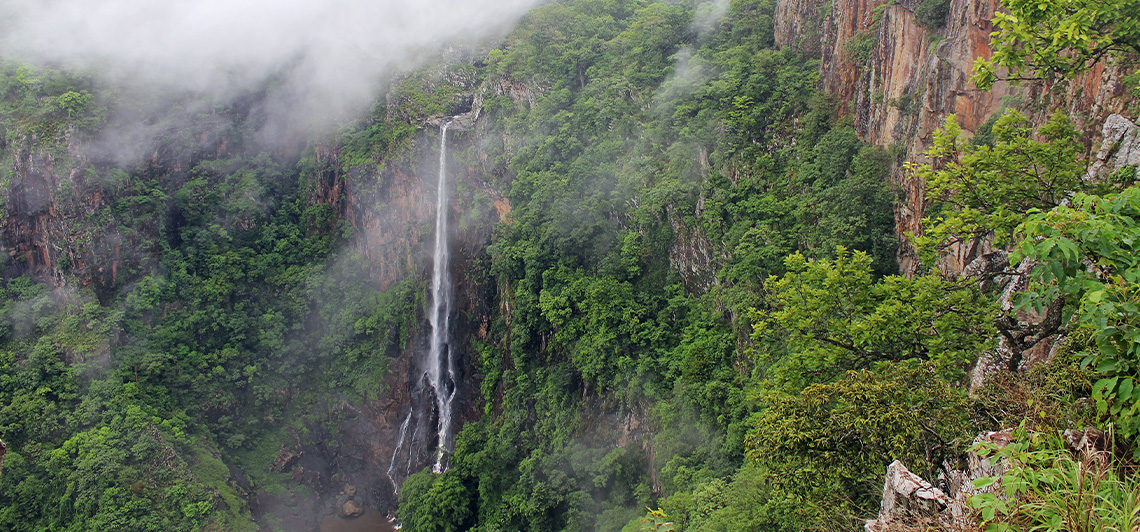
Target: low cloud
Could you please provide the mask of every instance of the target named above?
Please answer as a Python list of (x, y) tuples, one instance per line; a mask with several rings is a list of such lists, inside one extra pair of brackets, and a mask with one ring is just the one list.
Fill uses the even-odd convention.
[(352, 110), (369, 101), (388, 75), (449, 44), (474, 42), (504, 34), (537, 0), (501, 0), (476, 2), (461, 0), (0, 0), (0, 53), (8, 59), (94, 70), (118, 85), (145, 84), (225, 98), (271, 84), (280, 94), (288, 94), (289, 113), (307, 115), (308, 119)]

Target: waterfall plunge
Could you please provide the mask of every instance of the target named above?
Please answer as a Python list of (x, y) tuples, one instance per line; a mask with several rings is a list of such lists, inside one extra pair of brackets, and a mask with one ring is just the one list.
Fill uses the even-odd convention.
[(447, 132), (451, 122), (444, 122), (440, 128), (438, 192), (437, 196), (433, 275), (431, 289), (431, 306), (427, 315), (431, 329), (428, 349), (413, 362), (414, 379), (409, 390), (411, 397), (409, 409), (400, 426), (396, 444), (391, 457), (387, 474), (396, 495), (402, 482), (426, 456), (420, 453), (428, 451), (425, 447), (434, 443), (433, 471), (440, 474), (446, 469), (445, 454), (452, 444), (452, 406), (456, 391), (457, 368), (450, 345), (450, 315), (453, 304), (453, 292), (449, 270), (447, 174), (446, 169), (447, 145)]
[(444, 470), (443, 459), (444, 453), (451, 442), (452, 403), (455, 393), (455, 378), (456, 370), (449, 343), (449, 319), (452, 303), (452, 287), (449, 271), (450, 250), (448, 244), (447, 174), (446, 170), (447, 132), (451, 122), (442, 123), (440, 130), (440, 150), (432, 291), (432, 305), (429, 317), (432, 330), (425, 366), (428, 383), (435, 397), (438, 420), (437, 425), (437, 443), (436, 460), (432, 470), (438, 473)]

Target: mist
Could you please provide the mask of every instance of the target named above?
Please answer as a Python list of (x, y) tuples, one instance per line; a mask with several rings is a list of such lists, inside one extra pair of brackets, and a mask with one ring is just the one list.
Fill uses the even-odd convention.
[(354, 112), (373, 98), (393, 71), (413, 67), (419, 59), (452, 44), (468, 44), (505, 34), (517, 20), (540, 0), (504, 0), (473, 2), (461, 0), (167, 0), (0, 0), (0, 55), (18, 61), (92, 71), (115, 86), (154, 86), (166, 90), (188, 91), (223, 100), (271, 86), (276, 96), (272, 114), (284, 115), (293, 123), (320, 123), (338, 115)]

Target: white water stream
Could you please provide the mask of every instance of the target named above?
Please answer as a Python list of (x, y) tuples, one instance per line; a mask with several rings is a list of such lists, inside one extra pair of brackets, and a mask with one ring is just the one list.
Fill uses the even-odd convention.
[(409, 411), (401, 424), (387, 473), (392, 484), (394, 493), (398, 495), (400, 485), (420, 462), (425, 445), (435, 444), (433, 470), (441, 474), (447, 467), (445, 456), (452, 443), (453, 402), (456, 392), (457, 369), (450, 343), (450, 315), (453, 304), (453, 288), (449, 270), (450, 254), (448, 238), (448, 182), (446, 169), (448, 121), (440, 125), (438, 188), (430, 308), (427, 316), (431, 327), (428, 349), (412, 364), (416, 375), (409, 388)]
[(450, 250), (448, 244), (448, 208), (446, 160), (447, 148), (447, 133), (451, 121), (441, 124), (439, 150), (440, 154), (435, 235), (434, 264), (432, 283), (432, 306), (429, 319), (432, 329), (429, 349), (425, 363), (428, 382), (434, 392), (438, 419), (436, 460), (432, 470), (438, 473), (444, 470), (443, 460), (444, 454), (450, 444), (451, 433), (452, 403), (455, 393), (455, 376), (456, 370), (449, 343), (449, 319), (452, 303), (452, 285), (449, 273)]

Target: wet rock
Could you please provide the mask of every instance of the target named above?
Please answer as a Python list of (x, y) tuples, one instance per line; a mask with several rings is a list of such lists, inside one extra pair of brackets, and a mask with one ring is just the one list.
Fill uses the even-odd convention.
[(350, 485), (345, 487), (337, 501), (336, 506), (337, 515), (342, 518), (354, 518), (360, 516), (366, 511), (362, 501), (358, 500), (357, 490), (355, 486)]
[(295, 464), (299, 461), (303, 453), (295, 453), (282, 446), (276, 458), (270, 467), (270, 471), (278, 471), (285, 472), (291, 470)]
[(299, 466), (294, 468), (290, 478), (295, 481), (309, 486), (319, 491), (322, 486), (322, 476), (320, 470), (309, 469)]
[(354, 518), (363, 514), (365, 509), (353, 500), (348, 500), (338, 508), (338, 515), (343, 518)]

